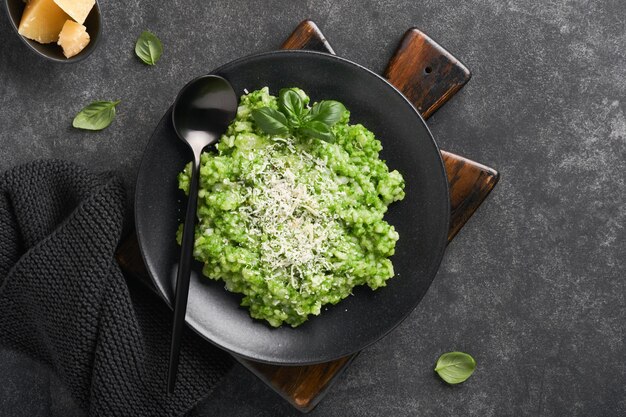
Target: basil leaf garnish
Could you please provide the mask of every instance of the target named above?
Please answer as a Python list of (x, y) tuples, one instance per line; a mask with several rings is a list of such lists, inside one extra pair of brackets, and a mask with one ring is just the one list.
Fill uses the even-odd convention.
[(101, 130), (109, 126), (115, 118), (116, 112), (115, 107), (120, 103), (120, 99), (116, 101), (96, 101), (83, 108), (75, 117), (72, 124), (76, 128), (90, 130)]
[(278, 111), (269, 107), (252, 110), (252, 117), (260, 128), (268, 134), (282, 134), (298, 132), (310, 137), (333, 143), (335, 139), (330, 127), (338, 122), (343, 117), (346, 110), (342, 103), (332, 100), (317, 102), (310, 110), (304, 105), (309, 102), (304, 100), (296, 88), (280, 89), (278, 101)]
[(337, 101), (331, 100), (326, 100), (315, 104), (311, 109), (309, 115), (309, 120), (321, 122), (331, 126), (340, 120), (346, 110), (343, 104)]
[(448, 352), (441, 355), (437, 362), (435, 370), (443, 380), (449, 384), (458, 384), (463, 382), (469, 378), (473, 373), (476, 366), (476, 362), (469, 354), (461, 352)]
[(289, 129), (287, 120), (284, 114), (270, 107), (266, 107), (258, 109), (252, 110), (251, 115), (258, 126), (264, 131), (269, 134), (285, 134), (289, 133)]
[(309, 121), (304, 126), (299, 129), (300, 132), (310, 137), (317, 138), (329, 142), (334, 142), (334, 136), (329, 126), (323, 122), (317, 121)]
[(300, 96), (297, 92), (292, 89), (280, 89), (279, 96), (278, 105), (283, 114), (289, 118), (289, 119), (299, 123), (299, 120), (303, 113), (304, 108), (304, 104)]
[(155, 65), (163, 53), (163, 47), (161, 41), (152, 33), (148, 31), (143, 31), (136, 43), (135, 50), (136, 55), (147, 65)]

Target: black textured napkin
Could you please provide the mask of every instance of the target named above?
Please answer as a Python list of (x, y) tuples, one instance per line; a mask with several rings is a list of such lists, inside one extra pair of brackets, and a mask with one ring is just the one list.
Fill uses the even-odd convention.
[(96, 175), (79, 166), (61, 161), (38, 161), (11, 169), (0, 176), (0, 343), (47, 364), (69, 388), (77, 403), (91, 416), (177, 416), (185, 413), (212, 390), (232, 364), (229, 356), (213, 347), (187, 329), (183, 342), (176, 391), (171, 395), (166, 395), (165, 382), (170, 336), (171, 312), (163, 302), (140, 284), (125, 280), (113, 256), (122, 234), (125, 194), (121, 181), (112, 174)]

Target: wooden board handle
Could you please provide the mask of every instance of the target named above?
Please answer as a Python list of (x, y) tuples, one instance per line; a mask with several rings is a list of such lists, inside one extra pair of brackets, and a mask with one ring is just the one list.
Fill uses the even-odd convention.
[(412, 28), (405, 33), (388, 65), (384, 74), (388, 81), (401, 91), (415, 106), (425, 120), (429, 117), (446, 102), (470, 80), (471, 74), (467, 67), (446, 50), (418, 29)]

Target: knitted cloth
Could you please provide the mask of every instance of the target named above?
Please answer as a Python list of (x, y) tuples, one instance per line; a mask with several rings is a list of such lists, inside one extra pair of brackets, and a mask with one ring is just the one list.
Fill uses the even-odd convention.
[(69, 388), (77, 403), (91, 416), (177, 416), (185, 413), (212, 390), (232, 363), (229, 356), (210, 345), (188, 330), (183, 338), (176, 392), (171, 395), (166, 394), (166, 378), (172, 313), (162, 301), (139, 283), (125, 280), (113, 257), (123, 228), (125, 193), (121, 181), (111, 174), (95, 175), (76, 165), (60, 161), (38, 161), (11, 169), (0, 176), (0, 343), (47, 364)]

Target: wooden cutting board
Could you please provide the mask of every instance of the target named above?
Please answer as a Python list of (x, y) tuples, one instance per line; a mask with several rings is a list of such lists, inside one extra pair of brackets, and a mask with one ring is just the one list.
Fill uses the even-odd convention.
[[(434, 41), (415, 27), (406, 32), (383, 75), (410, 100), (426, 120), (468, 82), (471, 77), (469, 70), (458, 60)], [(236, 357), (236, 359), (300, 411), (307, 412), (314, 408), (335, 381), (358, 354), (354, 354), (331, 362), (306, 366), (278, 366), (263, 364)], [(447, 151), (441, 151), (449, 181), (451, 205), (451, 216), (448, 241), (451, 241), (484, 200), (498, 182), (499, 174), (493, 169)], [(313, 21), (302, 21), (282, 45), (281, 49), (307, 49), (336, 54), (329, 43)], [(153, 286), (141, 258), (136, 237), (132, 234), (118, 249), (117, 258), (122, 268), (127, 274)]]

